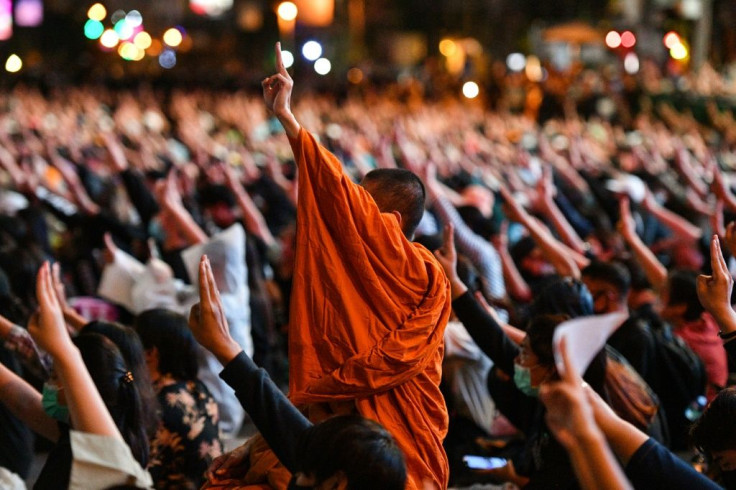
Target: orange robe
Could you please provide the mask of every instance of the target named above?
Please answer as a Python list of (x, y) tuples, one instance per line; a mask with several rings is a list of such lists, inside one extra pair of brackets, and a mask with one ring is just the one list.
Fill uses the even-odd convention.
[(446, 405), (439, 389), (443, 351), (443, 333), (451, 310), (449, 283), (440, 265), (427, 249), (406, 239), (396, 217), (389, 213), (381, 213), (370, 194), (343, 174), (341, 163), (302, 128), (291, 144), (298, 166), (298, 199), (296, 253), (289, 327), (290, 399), (298, 406), (327, 402), (354, 402), (360, 415), (377, 421), (390, 431), (405, 454), (409, 489), (424, 489), (427, 482), (444, 489), (448, 481), (448, 461), (442, 445), (448, 426)]

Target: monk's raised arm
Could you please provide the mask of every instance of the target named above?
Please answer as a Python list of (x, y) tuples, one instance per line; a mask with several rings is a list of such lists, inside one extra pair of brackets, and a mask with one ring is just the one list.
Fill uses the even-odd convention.
[(293, 139), (297, 137), (300, 129), (300, 125), (291, 111), (290, 103), (293, 87), (293, 81), (286, 69), (283, 62), (280, 43), (276, 43), (275, 49), (276, 55), (277, 73), (263, 80), (262, 83), (264, 98), (267, 108), (278, 118), (284, 128), (287, 135)]

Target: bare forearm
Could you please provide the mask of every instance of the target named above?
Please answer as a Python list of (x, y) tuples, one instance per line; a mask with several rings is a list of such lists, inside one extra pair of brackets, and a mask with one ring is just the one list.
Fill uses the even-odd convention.
[(576, 439), (576, 444), (568, 449), (572, 464), (582, 489), (618, 490), (632, 488), (607, 444), (603, 435), (596, 427)]
[(294, 115), (290, 111), (286, 111), (275, 114), (278, 119), (282, 125), (286, 133), (289, 138), (294, 139), (298, 136), (301, 127)]
[(692, 240), (697, 240), (701, 238), (702, 232), (700, 229), (677, 214), (655, 203), (649, 210), (654, 216), (674, 232), (677, 236), (685, 236)]
[(535, 218), (528, 216), (524, 224), (526, 226), (535, 242), (540, 248), (544, 256), (557, 271), (560, 276), (579, 279), (581, 274), (577, 264), (567, 252), (562, 244), (539, 222)]
[(114, 437), (122, 438), (95, 385), (85, 366), (78, 349), (71, 347), (67, 354), (54, 359), (56, 369), (61, 379), (70, 412), (72, 424), (75, 429), (83, 432)]
[(557, 206), (551, 199), (545, 206), (545, 216), (550, 220), (560, 236), (563, 243), (579, 254), (583, 254), (585, 249), (584, 243), (583, 241)]
[(52, 441), (58, 440), (59, 435), (58, 428), (55, 421), (45, 414), (41, 402), (42, 396), (35, 389), (21, 378), (0, 363), (0, 399), (12, 414), (27, 424), (35, 432)]
[(206, 234), (194, 220), (187, 210), (182, 206), (170, 206), (165, 208), (172, 218), (178, 229), (190, 244), (197, 244), (206, 242), (208, 238)]
[(258, 237), (269, 247), (275, 244), (275, 239), (271, 233), (262, 215), (246, 191), (240, 189), (235, 191), (236, 198), (243, 214), (243, 219), (248, 232)]
[(508, 293), (510, 296), (517, 300), (525, 302), (531, 300), (531, 290), (516, 266), (507, 250), (499, 250), (499, 255), (501, 262), (504, 279)]
[(635, 257), (643, 269), (648, 280), (655, 290), (661, 291), (666, 284), (667, 278), (667, 270), (659, 261), (654, 254), (642, 241), (637, 235), (634, 236), (624, 237), (627, 243), (633, 252)]

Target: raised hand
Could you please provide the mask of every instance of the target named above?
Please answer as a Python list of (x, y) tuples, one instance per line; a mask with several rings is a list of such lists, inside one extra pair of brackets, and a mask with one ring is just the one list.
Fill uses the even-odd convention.
[(225, 313), (208, 258), (205, 254), (200, 260), (199, 271), (199, 280), (200, 302), (194, 305), (191, 310), (189, 320), (189, 326), (196, 340), (205, 348), (214, 354), (224, 366), (243, 350), (231, 337)]
[[(706, 275), (699, 275), (697, 278), (697, 291), (698, 297), (701, 303), (706, 310), (711, 313), (718, 322), (722, 329), (724, 328), (723, 322), (732, 320), (735, 315), (730, 302), (734, 282), (720, 248), (720, 242), (717, 235), (713, 235), (710, 246), (712, 273), (710, 276)], [(733, 234), (733, 222), (729, 227)]]
[(61, 306), (58, 300), (49, 263), (45, 262), (39, 270), (37, 275), (36, 292), (39, 306), (38, 317), (38, 322), (32, 322), (29, 326), (30, 333), (41, 349), (49, 353), (53, 358), (57, 359), (74, 348), (70, 337), (67, 331)]
[(727, 248), (732, 256), (736, 257), (736, 222), (732, 222), (727, 225), (725, 232), (724, 241)]
[(283, 62), (280, 43), (277, 42), (275, 47), (276, 57), (277, 73), (263, 80), (262, 84), (264, 100), (268, 109), (273, 112), (282, 124), (288, 136), (294, 139), (298, 134), (300, 126), (291, 111), (291, 98), (293, 87), (293, 81), (286, 69)]
[(454, 228), (452, 224), (447, 224), (443, 230), (443, 244), (442, 248), (435, 251), (434, 253), (444, 270), (448, 278), (452, 281), (457, 278), (456, 265), (457, 267), (457, 256), (454, 243)]
[(583, 387), (584, 383), (580, 375), (575, 369), (569, 358), (565, 342), (563, 338), (558, 348), (562, 358), (562, 370), (558, 370), (561, 377), (560, 381), (544, 383), (540, 389), (539, 397), (547, 409), (545, 416), (547, 425), (560, 443), (567, 448), (574, 447), (579, 438), (588, 431), (595, 428), (595, 421), (592, 410), (586, 399)]

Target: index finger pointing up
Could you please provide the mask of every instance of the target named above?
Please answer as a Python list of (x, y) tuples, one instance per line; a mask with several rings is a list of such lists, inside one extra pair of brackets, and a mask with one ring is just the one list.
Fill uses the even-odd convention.
[(288, 72), (287, 72), (283, 62), (282, 56), (281, 45), (278, 41), (275, 46), (276, 60), (276, 66), (279, 73), (284, 75), (288, 75)]

